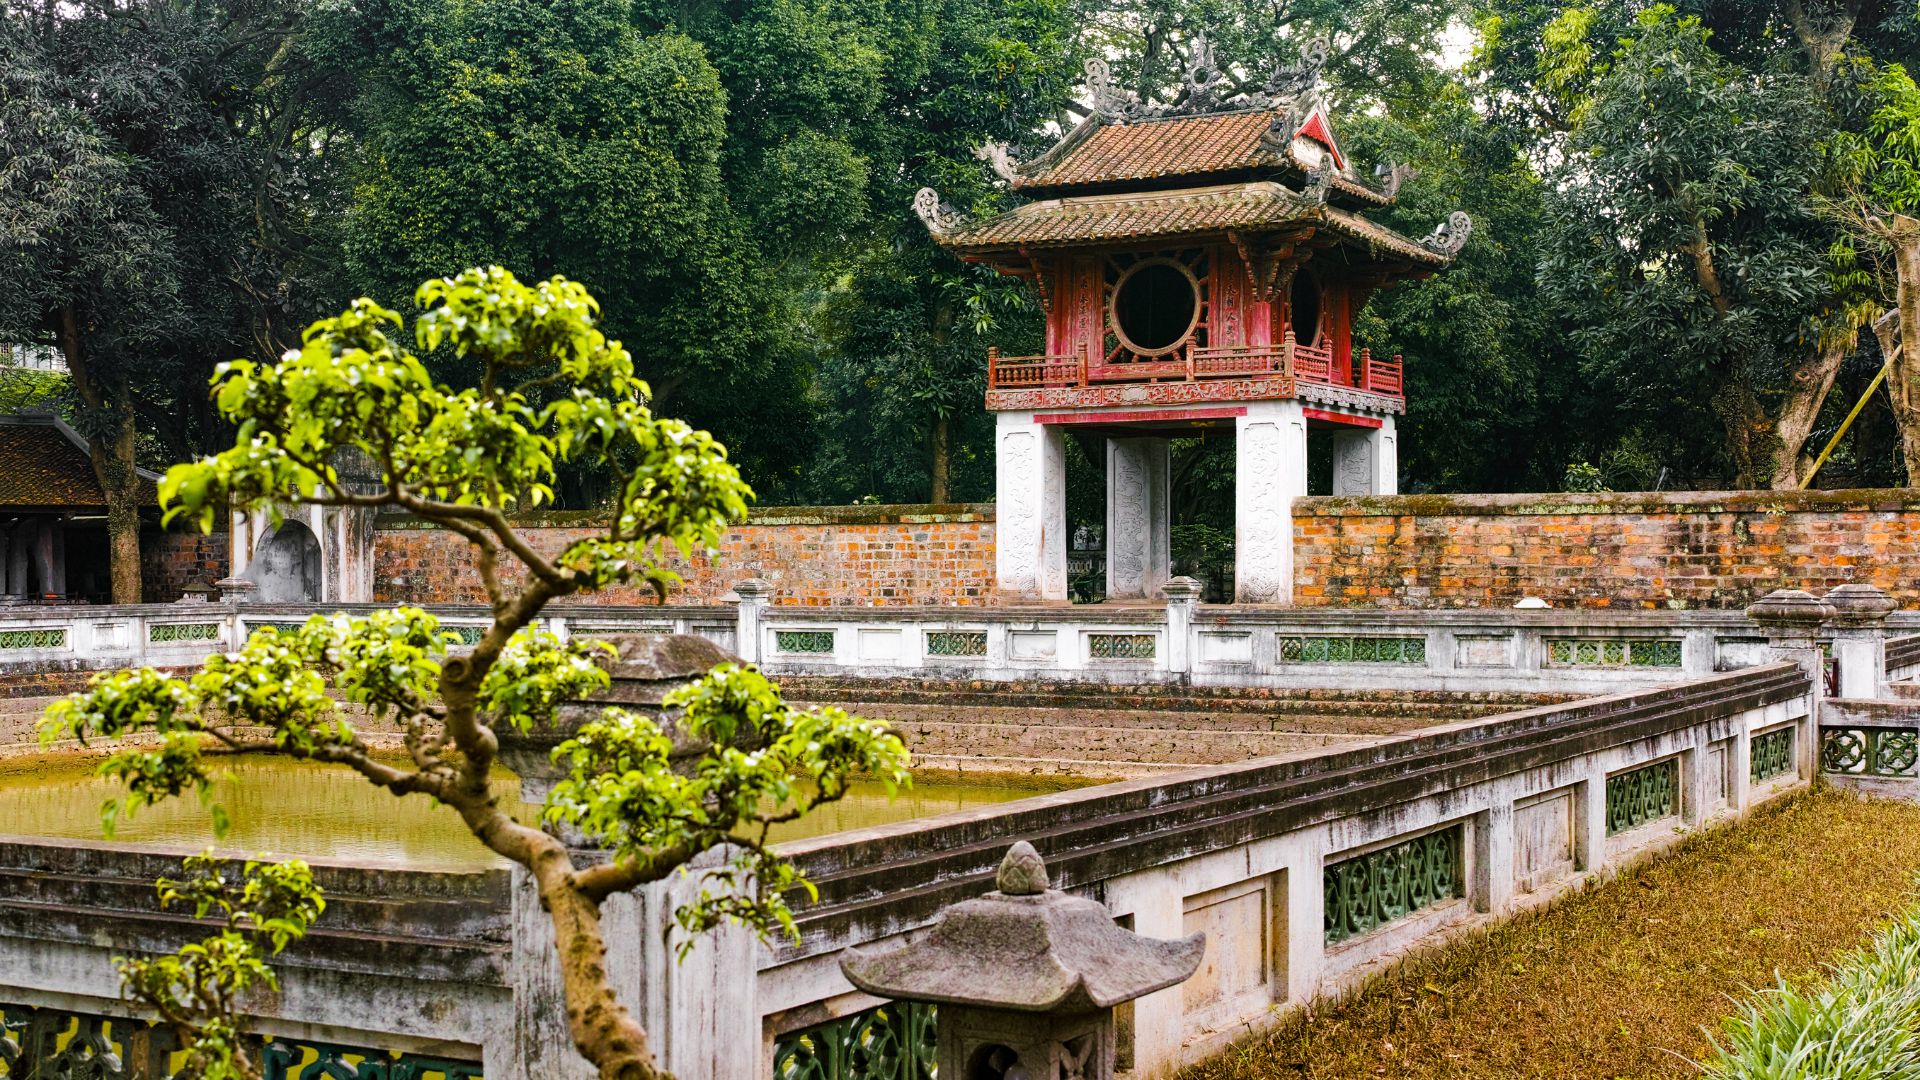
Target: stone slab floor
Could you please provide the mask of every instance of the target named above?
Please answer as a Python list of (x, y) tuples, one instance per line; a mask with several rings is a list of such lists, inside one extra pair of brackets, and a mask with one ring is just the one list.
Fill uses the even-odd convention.
[(1182, 1080), (1398, 1078), (1539, 1078), (1607, 1080), (1694, 1076), (1707, 1036), (1730, 1010), (1732, 997), (1775, 982), (1776, 971), (1797, 983), (1819, 978), (1822, 963), (1861, 943), (1881, 920), (1920, 901), (1920, 807), (1820, 790), (1761, 808), (1746, 823), (1707, 831), (1667, 855), (1617, 878), (1407, 962), (1343, 1001), (1289, 1017), (1279, 1028), (1184, 1074)]

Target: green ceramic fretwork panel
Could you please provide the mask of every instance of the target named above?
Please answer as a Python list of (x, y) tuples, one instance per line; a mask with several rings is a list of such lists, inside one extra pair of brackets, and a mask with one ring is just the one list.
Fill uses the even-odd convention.
[(1575, 638), (1550, 638), (1546, 640), (1548, 662), (1552, 665), (1594, 667), (1642, 667), (1677, 668), (1682, 665), (1682, 642), (1676, 639)]
[(63, 628), (49, 628), (0, 631), (0, 650), (31, 650), (65, 648), (67, 644), (67, 630)]
[(929, 631), (926, 635), (926, 650), (928, 655), (944, 657), (984, 657), (987, 653), (987, 631)]
[(474, 625), (443, 625), (440, 630), (444, 633), (452, 633), (456, 644), (469, 647), (477, 645), (486, 632), (487, 627)]
[(779, 1037), (774, 1044), (773, 1080), (935, 1080), (937, 1063), (935, 1005), (909, 1002), (889, 1002), (869, 1010), (829, 1023)]
[(1825, 772), (1849, 775), (1908, 777), (1916, 775), (1916, 764), (1920, 764), (1920, 733), (1912, 729), (1876, 728), (1823, 728), (1821, 732), (1821, 767)]
[(782, 631), (774, 632), (776, 651), (793, 654), (831, 654), (834, 650), (835, 632), (830, 630), (820, 631)]
[(1750, 781), (1756, 784), (1794, 771), (1793, 728), (1787, 727), (1767, 732), (1753, 737), (1750, 744)]
[(218, 642), (222, 636), (222, 625), (216, 622), (172, 623), (150, 624), (149, 629), (149, 641), (153, 644)]
[(1329, 636), (1284, 636), (1276, 640), (1277, 657), (1281, 662), (1330, 663), (1361, 662), (1407, 664), (1426, 664), (1425, 637)]
[(1157, 646), (1156, 636), (1152, 634), (1131, 634), (1097, 633), (1088, 635), (1089, 656), (1094, 659), (1132, 659), (1151, 660), (1156, 656)]
[(1465, 895), (1461, 857), (1462, 827), (1455, 826), (1329, 865), (1323, 871), (1325, 941), (1330, 945), (1367, 933), (1439, 903)]
[(1674, 815), (1679, 810), (1678, 763), (1673, 759), (1669, 759), (1608, 777), (1605, 788), (1607, 833), (1613, 835)]

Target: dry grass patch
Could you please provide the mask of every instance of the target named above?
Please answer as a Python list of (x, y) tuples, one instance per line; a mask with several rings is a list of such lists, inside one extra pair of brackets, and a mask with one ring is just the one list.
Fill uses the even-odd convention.
[(1879, 924), (1916, 901), (1915, 873), (1920, 870), (1920, 807), (1821, 790), (1764, 807), (1737, 827), (1711, 830), (1625, 875), (1410, 960), (1339, 1003), (1290, 1017), (1272, 1032), (1184, 1074), (1186, 1080), (1248, 1080), (1274, 1078), (1537, 1078), (1609, 1080), (1699, 1076), (1697, 1061), (1709, 1047), (1702, 1028), (1717, 1028), (1744, 990), (1774, 984), (1777, 972), (1796, 984), (1821, 975), (1820, 965), (1861, 944)]

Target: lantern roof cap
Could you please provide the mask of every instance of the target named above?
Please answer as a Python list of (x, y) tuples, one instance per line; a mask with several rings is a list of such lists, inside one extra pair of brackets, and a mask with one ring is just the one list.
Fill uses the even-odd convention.
[(1083, 1012), (1106, 1009), (1186, 980), (1196, 970), (1205, 948), (1204, 933), (1173, 941), (1144, 937), (1116, 925), (1103, 904), (1049, 888), (1044, 865), (1030, 843), (1015, 843), (999, 869), (996, 891), (950, 906), (928, 933), (902, 944), (871, 949), (849, 948), (841, 959), (842, 970), (855, 986), (876, 996), (1029, 1012)]

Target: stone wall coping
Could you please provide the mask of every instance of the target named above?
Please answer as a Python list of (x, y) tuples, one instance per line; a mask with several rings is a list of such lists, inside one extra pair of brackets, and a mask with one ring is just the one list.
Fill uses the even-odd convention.
[[(510, 875), (505, 869), (422, 871), (395, 865), (366, 865), (343, 859), (308, 858), (329, 908), (304, 941), (291, 945), (275, 966), (441, 981), (461, 985), (505, 985), (510, 923)], [(0, 836), (0, 936), (81, 944), (135, 952), (167, 951), (207, 933), (212, 923), (194, 919), (190, 911), (161, 909), (152, 883), (159, 876), (180, 874), (180, 859), (195, 852), (190, 846), (88, 843), (65, 838)]]
[[(945, 503), (941, 504), (878, 504), (756, 507), (751, 510), (745, 526), (811, 526), (909, 525), (995, 521), (995, 506), (991, 503)], [(602, 525), (609, 519), (606, 511), (544, 511), (511, 515), (509, 521), (517, 528), (590, 528)], [(384, 514), (375, 519), (375, 530), (439, 529), (436, 524), (409, 514)]]
[(820, 901), (799, 911), (800, 943), (776, 942), (763, 956), (763, 966), (774, 966), (924, 925), (943, 905), (982, 891), (1010, 840), (1029, 839), (1046, 855), (1064, 889), (1096, 887), (1101, 881), (1341, 818), (1377, 812), (1432, 795), (1622, 745), (1638, 743), (1703, 722), (1730, 726), (1746, 711), (1805, 697), (1813, 687), (1798, 665), (1777, 663), (1657, 689), (1627, 692), (1422, 729), (1359, 749), (1310, 751), (1059, 793), (909, 822), (846, 832), (780, 845), (820, 891)]
[(1323, 496), (1295, 498), (1293, 505), (1294, 518), (1388, 516), (1402, 517), (1491, 516), (1560, 516), (1687, 513), (1700, 514), (1742, 513), (1767, 515), (1796, 512), (1920, 512), (1920, 488), (1793, 491), (1756, 490), (1727, 491), (1481, 494), (1430, 494), (1382, 496)]
[(1823, 725), (1843, 725), (1908, 729), (1920, 728), (1920, 701), (1872, 699), (1823, 698), (1821, 721)]

